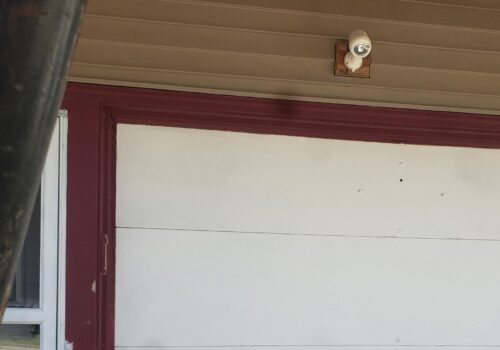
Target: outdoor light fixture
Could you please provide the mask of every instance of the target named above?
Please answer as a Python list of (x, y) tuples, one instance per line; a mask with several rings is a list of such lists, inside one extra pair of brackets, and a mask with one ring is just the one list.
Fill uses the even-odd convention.
[(344, 63), (349, 70), (353, 72), (357, 71), (362, 66), (363, 62), (363, 58), (367, 57), (370, 54), (372, 46), (371, 41), (368, 36), (367, 33), (362, 30), (356, 30), (350, 34), (349, 39), (349, 52), (345, 55), (344, 59)]
[(372, 43), (371, 40), (365, 31), (361, 30), (354, 30), (349, 36), (349, 40), (339, 40), (335, 46), (335, 64), (334, 71), (335, 75), (370, 78), (370, 71)]

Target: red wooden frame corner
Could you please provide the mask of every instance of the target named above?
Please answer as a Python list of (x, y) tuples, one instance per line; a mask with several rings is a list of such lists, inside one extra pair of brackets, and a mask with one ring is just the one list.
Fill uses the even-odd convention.
[(75, 83), (68, 83), (63, 104), (69, 115), (68, 148), (67, 236), (66, 336), (74, 350), (114, 350), (115, 205), (116, 124), (121, 123), (142, 124), (322, 138), (413, 144), (492, 148), (500, 148), (500, 117), (496, 116), (390, 108), (383, 108), (334, 104), (155, 90)]

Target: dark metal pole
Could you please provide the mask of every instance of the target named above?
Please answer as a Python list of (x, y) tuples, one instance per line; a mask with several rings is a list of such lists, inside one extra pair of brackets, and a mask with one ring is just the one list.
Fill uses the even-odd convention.
[(34, 203), (46, 154), (63, 93), (68, 65), (75, 45), (78, 30), (83, 14), (85, 0), (0, 0), (0, 320), (5, 309)]

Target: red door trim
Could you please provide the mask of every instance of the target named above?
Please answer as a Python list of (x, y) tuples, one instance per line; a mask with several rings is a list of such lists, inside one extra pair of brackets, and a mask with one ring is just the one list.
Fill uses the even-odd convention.
[(323, 138), (413, 144), (493, 148), (500, 149), (500, 117), (496, 116), (403, 109), (358, 106), (195, 93), (128, 88), (76, 83), (69, 83), (62, 107), (69, 110), (68, 159), (68, 171), (66, 337), (74, 346), (74, 350), (110, 350), (114, 349), (115, 199), (116, 123), (142, 124)]

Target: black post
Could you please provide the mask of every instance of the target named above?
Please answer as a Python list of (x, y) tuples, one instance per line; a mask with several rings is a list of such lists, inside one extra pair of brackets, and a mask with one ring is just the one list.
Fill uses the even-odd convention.
[(0, 320), (5, 309), (34, 203), (46, 154), (63, 93), (68, 65), (73, 51), (86, 0), (0, 0)]

